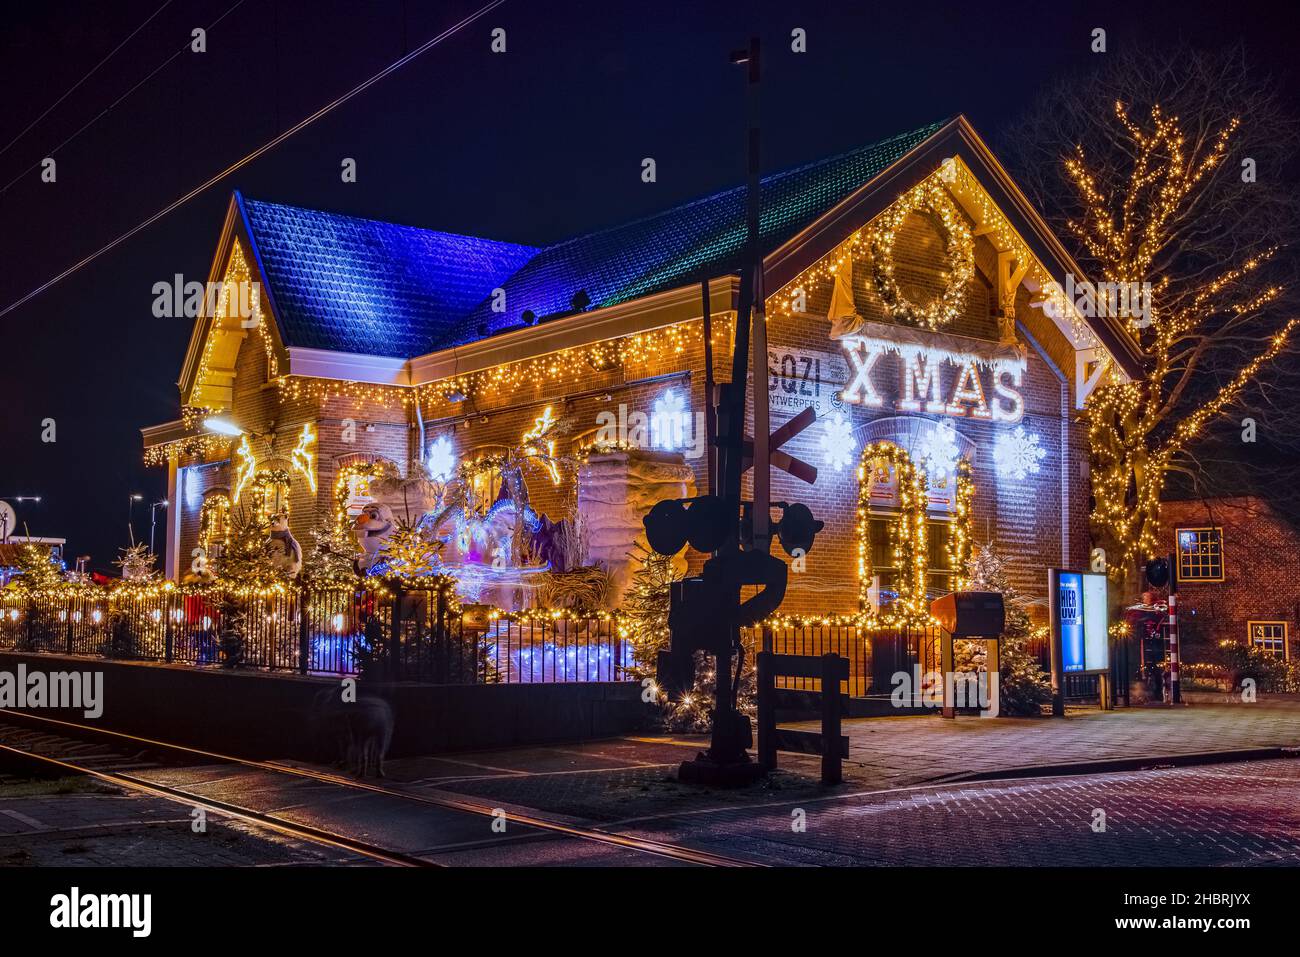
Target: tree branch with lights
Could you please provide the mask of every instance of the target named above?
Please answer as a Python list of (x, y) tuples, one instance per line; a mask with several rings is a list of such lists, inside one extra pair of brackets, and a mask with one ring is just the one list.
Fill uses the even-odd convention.
[[(1274, 361), (1294, 347), (1295, 314), (1288, 296), (1294, 264), (1284, 253), (1294, 225), (1294, 200), (1275, 185), (1255, 182), (1256, 163), (1277, 159), (1271, 137), (1291, 142), (1295, 128), (1265, 91), (1256, 95), (1231, 53), (1216, 57), (1185, 51), (1175, 58), (1151, 63), (1124, 57), (1075, 89), (1052, 90), (1013, 135), (1022, 144), (1012, 149), (1040, 203), (1059, 211), (1062, 231), (1075, 239), (1090, 280), (1131, 290), (1150, 289), (1147, 308), (1127, 315), (1127, 324), (1143, 355), (1142, 373), (1131, 381), (1106, 380), (1091, 394), (1082, 414), (1091, 449), (1095, 531), (1108, 551), (1116, 578), (1134, 573), (1138, 561), (1160, 549), (1160, 504), (1169, 474), (1195, 468), (1195, 448), (1210, 424), (1246, 402)], [(1058, 180), (1049, 180), (1042, 168), (1042, 157), (1056, 153)], [(1104, 95), (1109, 106), (1102, 112), (1095, 105)], [(1259, 173), (1277, 178), (1280, 166)], [(1060, 157), (1062, 141), (1076, 144)]]

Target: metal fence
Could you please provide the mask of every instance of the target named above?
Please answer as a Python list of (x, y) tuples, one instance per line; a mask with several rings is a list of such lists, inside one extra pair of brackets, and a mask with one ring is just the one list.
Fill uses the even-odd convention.
[[(939, 633), (937, 628), (901, 628), (883, 631), (849, 623), (814, 621), (773, 627), (744, 629), (742, 639), (752, 662), (752, 653), (766, 648), (778, 654), (818, 656), (832, 652), (849, 660), (849, 675), (846, 685), (848, 695), (855, 697), (888, 696), (893, 689), (895, 676), (900, 673), (920, 682), (939, 670)], [(782, 677), (777, 679), (778, 687), (813, 691), (821, 689), (819, 679)]]
[[(509, 615), (475, 605), (463, 608), (438, 588), (371, 589), (367, 587), (316, 589), (295, 587), (271, 594), (247, 596), (231, 604), (216, 592), (79, 589), (66, 594), (0, 594), (0, 650), (65, 654), (330, 675), (370, 674), (381, 679), (456, 684), (623, 681), (632, 662), (631, 645), (612, 616)], [(243, 616), (239, 629), (226, 628), (228, 614)]]

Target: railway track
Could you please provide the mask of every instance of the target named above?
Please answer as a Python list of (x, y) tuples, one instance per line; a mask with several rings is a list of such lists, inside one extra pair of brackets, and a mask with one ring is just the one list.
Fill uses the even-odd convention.
[(685, 847), (565, 823), (454, 798), (406, 790), (310, 768), (237, 757), (22, 712), (0, 709), (0, 752), (70, 773), (89, 775), (124, 788), (229, 815), (282, 834), (355, 854), (383, 865), (416, 867), (443, 866), (431, 857), (439, 848), (423, 853), (357, 837), (345, 828), (324, 827), (203, 793), (194, 788), (158, 780), (169, 769), (185, 768), (230, 767), (273, 778), (290, 779), (322, 790), (314, 794), (318, 804), (327, 804), (343, 795), (380, 804), (395, 801), (405, 806), (424, 805), (461, 821), (478, 821), (478, 828), (497, 821), (514, 826), (515, 838), (546, 837), (615, 849), (628, 857), (619, 863), (634, 864), (653, 858), (694, 866), (719, 867), (756, 866), (752, 862)]

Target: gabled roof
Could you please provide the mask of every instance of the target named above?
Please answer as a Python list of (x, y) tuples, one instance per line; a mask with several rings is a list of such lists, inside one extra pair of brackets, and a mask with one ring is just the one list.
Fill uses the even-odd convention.
[[(531, 331), (522, 323), (525, 310), (542, 320), (570, 312), (574, 294), (585, 291), (593, 312), (733, 273), (739, 266), (745, 235), (745, 187), (737, 186), (641, 219), (538, 248), (245, 199), (236, 191), (218, 255), (221, 259), (232, 227), (248, 239), (251, 254), (263, 276), (283, 347), (408, 361), (491, 338), (508, 330), (541, 334), (554, 328), (548, 322)], [(1032, 252), (1057, 279), (1081, 270), (968, 123), (960, 116), (763, 178), (760, 245), (765, 252), (770, 292), (828, 252), (948, 157), (961, 156)], [(1130, 375), (1140, 366), (1136, 346), (1117, 320), (1086, 320), (1105, 347)], [(181, 383), (191, 380), (206, 329), (198, 325)], [(491, 296), (497, 287), (505, 290), (505, 311), (493, 312)]]
[[(522, 312), (529, 309), (539, 317), (569, 311), (573, 294), (582, 289), (594, 307), (606, 307), (738, 269), (746, 234), (745, 186), (738, 186), (633, 222), (586, 234), (544, 248), (505, 283), (507, 312), (493, 313), (488, 302), (481, 303), (445, 345), (460, 345), (482, 337), (484, 325), (489, 334), (519, 323)], [(945, 125), (939, 122), (849, 152), (765, 177), (761, 180), (762, 209), (759, 239), (764, 250), (777, 247)]]
[(438, 347), (461, 326), (467, 314), (537, 252), (531, 247), (253, 200), (234, 194), (250, 235), (255, 257), (270, 288), (285, 345), (403, 358), (419, 355)]

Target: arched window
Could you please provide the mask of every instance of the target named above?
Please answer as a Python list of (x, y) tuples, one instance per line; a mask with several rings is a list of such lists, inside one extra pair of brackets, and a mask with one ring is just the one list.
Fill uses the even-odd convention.
[(969, 461), (961, 457), (947, 469), (941, 482), (932, 483), (923, 464), (915, 463), (913, 455), (892, 440), (876, 440), (863, 447), (859, 472), (858, 539), (860, 606), (870, 623), (887, 626), (930, 624), (929, 605), (931, 598), (962, 588), (970, 552), (971, 505), (974, 489)]

